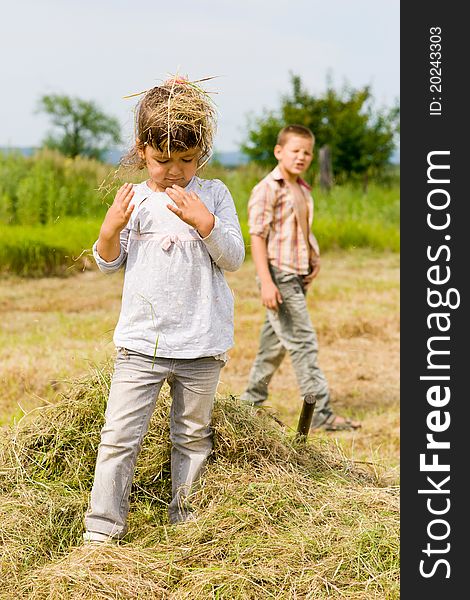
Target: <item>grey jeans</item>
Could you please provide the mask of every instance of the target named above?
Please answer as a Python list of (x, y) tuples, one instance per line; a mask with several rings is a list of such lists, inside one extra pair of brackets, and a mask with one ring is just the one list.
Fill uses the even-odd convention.
[(166, 379), (169, 383), (172, 400), (170, 415), (172, 499), (168, 509), (171, 522), (185, 521), (190, 515), (184, 502), (193, 485), (200, 476), (206, 460), (212, 449), (212, 431), (210, 425), (214, 398), (223, 361), (210, 357), (191, 359), (156, 358), (120, 348), (116, 359), (96, 463), (94, 480), (89, 507), (85, 517), (86, 530), (119, 538), (126, 534), (130, 492), (137, 457), (161, 388)]
[(332, 413), (328, 384), (324, 374), (318, 365), (318, 343), (316, 334), (311, 321), (306, 302), (305, 292), (302, 282), (302, 277), (296, 274), (286, 272), (270, 266), (271, 275), (282, 296), (283, 301), (278, 311), (268, 310), (265, 321), (261, 329), (259, 349), (250, 373), (247, 389), (241, 396), (241, 400), (260, 406), (268, 397), (268, 385), (287, 352), (289, 353), (302, 396), (313, 393), (316, 398), (315, 412), (312, 421), (312, 428), (321, 425)]

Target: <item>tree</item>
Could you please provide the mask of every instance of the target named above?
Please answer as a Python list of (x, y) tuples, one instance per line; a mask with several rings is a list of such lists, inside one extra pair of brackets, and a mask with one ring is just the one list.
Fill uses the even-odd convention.
[(395, 147), (395, 138), (398, 131), (399, 107), (395, 106), (389, 109), (374, 110), (371, 91), (368, 85), (358, 90), (346, 85), (339, 91), (334, 90), (329, 82), (325, 95), (317, 96), (309, 94), (305, 89), (299, 76), (291, 75), (292, 89), (290, 93), (282, 97), (280, 110), (268, 112), (265, 116), (248, 120), (249, 131), (247, 140), (240, 149), (253, 160), (268, 167), (276, 164), (272, 151), (275, 144), (278, 131), (287, 124), (300, 124), (310, 128), (315, 133), (317, 150), (327, 144), (331, 152), (333, 173), (337, 180), (359, 177), (364, 179), (381, 173), (388, 163)]
[(118, 120), (103, 113), (93, 101), (86, 101), (79, 98), (53, 94), (42, 96), (39, 101), (38, 111), (50, 115), (53, 125), (56, 129), (56, 132), (49, 134), (42, 144), (47, 147), (58, 150), (63, 154), (72, 158), (81, 155), (102, 160), (105, 151), (111, 146), (121, 141), (120, 126)]

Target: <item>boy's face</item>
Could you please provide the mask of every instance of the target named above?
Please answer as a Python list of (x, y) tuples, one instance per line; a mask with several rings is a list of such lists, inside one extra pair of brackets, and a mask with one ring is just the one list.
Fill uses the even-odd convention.
[(166, 152), (157, 150), (150, 146), (146, 146), (141, 155), (144, 159), (148, 170), (151, 182), (151, 186), (155, 191), (164, 192), (166, 188), (175, 184), (184, 188), (196, 173), (200, 156), (200, 152), (198, 148), (193, 148), (183, 151), (172, 151), (169, 157)]
[(274, 149), (274, 153), (283, 174), (295, 180), (298, 176), (310, 166), (313, 158), (313, 149), (314, 143), (312, 139), (308, 137), (290, 134), (287, 138), (283, 145), (276, 145)]

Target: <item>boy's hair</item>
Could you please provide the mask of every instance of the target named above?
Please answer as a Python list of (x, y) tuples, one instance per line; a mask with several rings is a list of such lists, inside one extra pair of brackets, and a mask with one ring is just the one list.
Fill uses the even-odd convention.
[(214, 105), (208, 94), (198, 86), (184, 78), (175, 76), (167, 80), (161, 85), (148, 90), (138, 103), (135, 112), (135, 145), (125, 157), (121, 163), (125, 166), (134, 166), (140, 169), (145, 168), (145, 161), (141, 155), (147, 145), (161, 152), (184, 151), (188, 149), (199, 148), (201, 152), (200, 164), (207, 162), (211, 155), (216, 125), (216, 113)]
[(308, 128), (302, 125), (296, 124), (292, 124), (286, 126), (280, 130), (277, 139), (277, 145), (283, 146), (287, 141), (287, 140), (290, 135), (295, 135), (311, 139), (314, 144), (315, 142), (315, 137), (312, 131)]

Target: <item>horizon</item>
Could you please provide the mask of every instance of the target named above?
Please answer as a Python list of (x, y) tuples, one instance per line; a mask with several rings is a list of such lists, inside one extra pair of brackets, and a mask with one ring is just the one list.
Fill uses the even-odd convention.
[[(228, 151), (214, 150), (213, 154), (209, 162), (215, 159), (219, 161), (224, 166), (239, 166), (250, 162), (248, 158), (240, 149)], [(10, 153), (19, 152), (24, 156), (31, 156), (37, 151), (41, 150), (41, 146), (0, 146), (0, 153)], [(125, 149), (111, 148), (106, 151), (107, 158), (115, 157), (115, 160), (108, 160), (105, 158), (104, 162), (114, 165), (119, 163), (119, 157), (126, 153)], [(400, 165), (400, 149), (398, 145), (391, 155), (389, 163), (393, 165)]]

